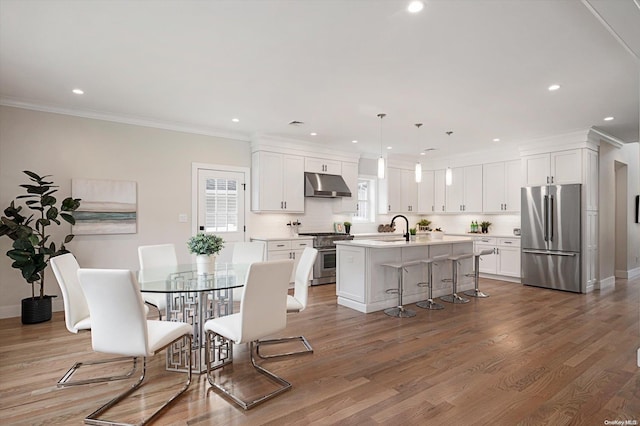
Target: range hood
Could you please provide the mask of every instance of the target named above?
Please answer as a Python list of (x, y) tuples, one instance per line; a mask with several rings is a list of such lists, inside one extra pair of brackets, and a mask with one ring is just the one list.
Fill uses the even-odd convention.
[(322, 197), (326, 198), (345, 197), (351, 197), (351, 192), (341, 175), (332, 175), (326, 174), (305, 172), (305, 197)]

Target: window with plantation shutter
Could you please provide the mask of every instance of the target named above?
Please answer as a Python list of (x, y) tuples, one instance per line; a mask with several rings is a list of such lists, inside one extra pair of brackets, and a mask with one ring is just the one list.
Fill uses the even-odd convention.
[(238, 231), (238, 198), (239, 196), (237, 180), (222, 178), (209, 178), (206, 180), (205, 201), (205, 232), (233, 232)]

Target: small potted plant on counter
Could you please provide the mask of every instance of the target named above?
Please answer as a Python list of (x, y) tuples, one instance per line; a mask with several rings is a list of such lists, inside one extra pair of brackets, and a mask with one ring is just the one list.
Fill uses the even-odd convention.
[(409, 231), (410, 235), (410, 239), (411, 241), (415, 241), (416, 239), (416, 228), (410, 228)]
[(488, 228), (491, 226), (491, 222), (486, 221), (482, 221), (480, 224), (482, 234), (483, 233), (488, 233)]
[(224, 239), (214, 234), (198, 233), (197, 235), (193, 236), (188, 240), (187, 244), (190, 254), (196, 254), (197, 274), (200, 275), (210, 274), (214, 271), (215, 256), (224, 246)]
[(426, 219), (421, 219), (417, 224), (418, 230), (423, 233), (431, 230), (429, 226), (431, 223), (431, 221)]
[(352, 225), (352, 223), (348, 221), (345, 221), (344, 224), (344, 229), (346, 234), (350, 234), (350, 229)]
[(49, 181), (50, 175), (40, 176), (30, 171), (22, 171), (28, 176), (32, 183), (19, 185), (26, 190), (26, 195), (19, 195), (16, 199), (26, 199), (25, 205), (35, 213), (27, 217), (21, 215), (22, 206), (16, 206), (15, 201), (11, 201), (10, 206), (5, 209), (0, 224), (0, 237), (5, 235), (13, 240), (12, 249), (7, 252), (7, 256), (13, 260), (12, 267), (20, 270), (22, 276), (31, 287), (31, 297), (22, 299), (22, 324), (32, 324), (49, 321), (52, 315), (52, 296), (44, 294), (45, 271), (49, 263), (50, 258), (68, 252), (65, 245), (74, 238), (74, 234), (68, 234), (58, 246), (54, 243), (49, 226), (61, 224), (60, 218), (72, 225), (76, 223), (72, 214), (80, 205), (80, 199), (66, 198), (59, 204), (53, 195), (57, 190), (58, 186)]

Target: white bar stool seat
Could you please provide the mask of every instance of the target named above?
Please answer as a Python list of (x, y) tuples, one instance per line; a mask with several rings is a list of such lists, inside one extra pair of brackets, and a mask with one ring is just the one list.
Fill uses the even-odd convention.
[(433, 300), (433, 277), (432, 270), (433, 264), (443, 260), (447, 260), (449, 256), (447, 255), (434, 256), (436, 257), (426, 259), (421, 261), (422, 264), (427, 266), (427, 282), (422, 282), (418, 283), (418, 287), (427, 287), (429, 288), (427, 300), (417, 302), (416, 305), (417, 306), (424, 309), (435, 310), (440, 310), (445, 309), (443, 305), (438, 303)]
[(474, 254), (472, 253), (467, 253), (465, 254), (452, 255), (447, 258), (452, 262), (452, 294), (440, 297), (440, 299), (448, 303), (461, 304), (469, 303), (469, 299), (462, 297), (457, 294), (458, 270), (458, 264), (463, 260), (472, 258)]
[(396, 307), (384, 309), (384, 313), (389, 316), (403, 318), (414, 317), (417, 313), (412, 310), (404, 308), (403, 303), (404, 275), (406, 271), (406, 267), (420, 264), (422, 260), (416, 260), (414, 261), (391, 263), (382, 264), (382, 266), (396, 269), (398, 273), (398, 285), (397, 289), (390, 289), (386, 290), (386, 293), (391, 294), (398, 294), (398, 304)]
[(490, 296), (479, 290), (479, 263), (481, 256), (493, 254), (495, 249), (483, 249), (485, 250), (478, 251), (474, 253), (474, 270), (472, 274), (466, 275), (474, 277), (474, 282), (475, 286), (473, 290), (469, 290), (463, 293), (469, 297), (485, 298)]

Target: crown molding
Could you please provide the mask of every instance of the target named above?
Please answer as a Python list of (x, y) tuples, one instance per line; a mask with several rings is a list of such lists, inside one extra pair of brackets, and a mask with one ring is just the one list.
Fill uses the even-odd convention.
[(242, 141), (246, 142), (250, 142), (250, 137), (246, 134), (239, 132), (232, 132), (201, 126), (197, 126), (175, 122), (155, 120), (150, 118), (107, 113), (99, 111), (87, 110), (64, 108), (59, 106), (28, 102), (6, 97), (0, 97), (0, 105), (43, 112), (73, 116), (78, 117), (112, 122), (186, 133), (217, 137)]

